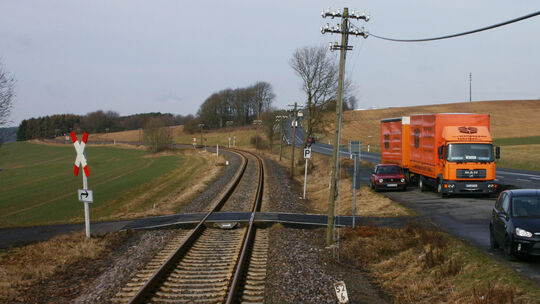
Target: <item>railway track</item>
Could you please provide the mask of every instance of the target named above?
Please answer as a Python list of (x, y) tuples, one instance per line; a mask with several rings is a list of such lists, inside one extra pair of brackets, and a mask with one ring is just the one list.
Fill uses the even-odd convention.
[[(230, 187), (193, 230), (179, 230), (178, 235), (123, 287), (111, 301), (117, 303), (263, 303), (266, 274), (266, 255), (268, 247), (268, 236), (266, 231), (254, 228), (254, 214), (261, 208), (264, 174), (263, 162), (257, 155), (243, 151), (234, 151), (242, 156), (242, 164)], [(246, 195), (238, 185), (243, 185), (251, 195), (248, 204), (251, 216), (248, 226), (239, 227), (223, 225), (219, 228), (209, 226), (206, 221), (210, 214), (224, 209), (229, 202), (235, 208), (242, 208), (237, 201), (246, 199)], [(258, 168), (255, 180), (253, 166)], [(256, 182), (256, 187), (245, 185), (251, 185)]]

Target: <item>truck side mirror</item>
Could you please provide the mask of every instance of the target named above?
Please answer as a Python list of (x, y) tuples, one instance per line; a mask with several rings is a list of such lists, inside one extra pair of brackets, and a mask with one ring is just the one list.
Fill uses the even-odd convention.
[(439, 159), (443, 159), (444, 157), (443, 153), (444, 145), (443, 147), (442, 145), (438, 147), (438, 155)]
[(498, 146), (496, 146), (495, 151), (495, 157), (496, 159), (500, 159), (500, 147)]

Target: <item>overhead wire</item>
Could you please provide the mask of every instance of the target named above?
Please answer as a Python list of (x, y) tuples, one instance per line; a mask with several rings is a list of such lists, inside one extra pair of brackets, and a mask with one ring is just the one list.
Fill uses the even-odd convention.
[(540, 11), (535, 11), (537, 12), (532, 13), (513, 19), (503, 22), (481, 28), (460, 33), (442, 36), (438, 37), (417, 39), (402, 39), (390, 38), (382, 36), (377, 35), (370, 32), (369, 35), (379, 39), (390, 41), (399, 42), (421, 42), (439, 40), (457, 37), (471, 34), (488, 30), (506, 25), (524, 20), (530, 18), (540, 15)]

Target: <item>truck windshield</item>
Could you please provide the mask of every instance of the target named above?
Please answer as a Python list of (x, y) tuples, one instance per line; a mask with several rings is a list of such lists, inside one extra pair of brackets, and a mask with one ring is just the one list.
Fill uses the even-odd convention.
[(454, 162), (490, 162), (494, 161), (493, 150), (493, 144), (449, 144), (448, 147), (447, 160)]

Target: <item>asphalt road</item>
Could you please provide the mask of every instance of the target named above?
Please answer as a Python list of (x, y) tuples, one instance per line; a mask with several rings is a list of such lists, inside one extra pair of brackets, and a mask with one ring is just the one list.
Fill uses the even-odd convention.
[[(495, 202), (495, 198), (482, 198), (474, 196), (460, 196), (442, 199), (434, 192), (421, 192), (415, 187), (411, 187), (405, 192), (384, 192), (388, 197), (415, 211), (420, 216), (439, 226), (444, 231), (477, 246), (495, 259), (508, 264), (517, 272), (522, 274), (537, 282), (540, 287), (540, 258), (525, 258), (515, 262), (508, 262), (504, 258), (501, 250), (492, 250), (489, 246), (489, 224), (492, 208)], [(498, 168), (496, 176), (498, 183), (517, 188), (540, 188), (540, 172)], [(334, 147), (321, 143), (312, 144), (312, 152), (331, 155)], [(361, 159), (373, 163), (380, 163), (381, 159), (379, 154), (362, 152)], [(370, 172), (369, 168), (362, 168), (360, 174), (361, 182), (369, 183)], [(305, 132), (299, 126), (296, 131), (296, 145), (301, 146)], [(348, 147), (344, 147), (340, 152), (340, 157), (349, 157)], [(290, 121), (289, 129), (286, 133), (290, 141)]]

